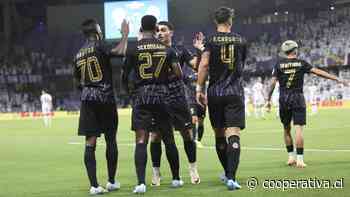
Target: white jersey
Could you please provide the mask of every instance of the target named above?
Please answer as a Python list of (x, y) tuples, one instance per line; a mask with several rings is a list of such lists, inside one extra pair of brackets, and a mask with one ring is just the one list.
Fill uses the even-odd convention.
[(256, 83), (255, 83), (252, 89), (253, 93), (254, 104), (257, 105), (263, 105), (264, 103), (263, 86), (263, 84), (259, 82), (258, 82)]
[(51, 111), (52, 105), (52, 98), (50, 94), (44, 93), (46, 94), (42, 94), (40, 98), (42, 106), (42, 110), (43, 112), (47, 112)]
[(309, 102), (313, 103), (311, 102), (316, 102), (317, 98), (317, 87), (313, 85), (309, 87)]
[(277, 82), (274, 90), (272, 96), (272, 101), (275, 106), (278, 106), (279, 104), (279, 83)]
[(245, 99), (245, 105), (247, 106), (250, 100), (251, 93), (249, 88), (245, 87), (244, 89)]

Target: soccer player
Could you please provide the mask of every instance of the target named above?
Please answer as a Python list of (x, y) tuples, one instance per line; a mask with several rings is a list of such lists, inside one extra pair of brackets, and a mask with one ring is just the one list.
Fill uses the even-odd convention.
[(261, 78), (259, 77), (256, 82), (253, 86), (252, 91), (253, 89), (253, 101), (255, 116), (257, 118), (264, 118), (264, 104), (265, 100), (264, 97), (264, 90)]
[[(159, 124), (158, 120), (152, 118), (152, 128), (150, 131), (160, 131), (162, 132), (158, 135), (162, 135), (162, 141), (164, 142), (166, 149), (166, 154), (172, 174), (173, 178), (171, 185), (174, 189), (175, 188), (183, 186), (183, 182), (180, 178), (179, 169), (180, 167), (178, 150), (176, 146), (174, 136), (172, 132), (172, 126), (169, 119), (166, 124)], [(134, 82), (136, 78), (135, 72), (133, 67), (127, 66), (133, 64), (131, 57), (124, 59), (126, 60), (124, 64), (122, 75), (123, 86), (126, 91), (130, 93), (136, 88)], [(159, 156), (158, 162), (160, 166), (160, 158), (161, 152), (155, 154), (152, 152), (152, 162), (154, 166), (157, 164), (154, 158)], [(142, 38), (142, 34), (141, 30), (137, 38), (139, 42)], [(153, 149), (157, 151), (157, 150), (161, 151), (161, 147), (160, 149)], [(132, 130), (136, 130), (133, 127)], [(165, 133), (169, 131), (171, 133)], [(154, 182), (152, 179), (152, 183)]]
[(249, 107), (250, 97), (251, 99), (250, 95), (250, 91), (251, 92), (249, 88), (247, 87), (244, 88), (245, 102), (245, 113), (247, 117), (250, 117), (251, 113), (250, 112)]
[(186, 95), (189, 103), (190, 109), (192, 116), (192, 122), (194, 125), (193, 132), (195, 141), (198, 148), (203, 148), (201, 141), (203, 137), (204, 131), (204, 121), (206, 114), (206, 107), (203, 107), (196, 102), (196, 84), (198, 77), (198, 75), (196, 71), (192, 69), (188, 69), (186, 70), (191, 70), (186, 73), (185, 66), (184, 70), (185, 76), (184, 80), (186, 85), (185, 87), (186, 89)]
[[(282, 44), (281, 50), (286, 57), (283, 57), (278, 61), (273, 70), (273, 76), (270, 89), (268, 93), (267, 106), (270, 110), (271, 106), (271, 96), (278, 80), (280, 87), (280, 99), (279, 97), (280, 105), (280, 118), (284, 128), (284, 137), (287, 150), (289, 157), (287, 163), (289, 165), (295, 165), (299, 168), (303, 168), (306, 167), (303, 156), (304, 154), (304, 149), (303, 128), (306, 124), (306, 106), (303, 92), (304, 76), (305, 73), (312, 73), (324, 78), (333, 80), (339, 83), (348, 84), (348, 82), (339, 79), (335, 76), (312, 66), (308, 63), (298, 58), (298, 45), (295, 41), (289, 40)], [(293, 141), (291, 134), (291, 123), (292, 119), (296, 132), (296, 148), (297, 158), (295, 161)]]
[[(169, 94), (167, 97), (167, 106), (171, 119), (171, 124), (181, 133), (184, 143), (185, 150), (189, 163), (189, 170), (192, 184), (200, 184), (200, 179), (197, 168), (196, 159), (196, 145), (192, 130), (192, 119), (190, 109), (188, 103), (190, 102), (186, 99), (185, 86), (182, 78), (179, 78), (174, 75), (170, 75), (168, 81)], [(195, 68), (198, 66), (198, 57), (191, 54), (188, 50), (183, 47), (175, 46), (172, 45), (172, 39), (174, 31), (174, 26), (170, 22), (162, 21), (158, 23), (158, 37), (167, 47), (172, 47), (179, 57), (179, 62), (182, 67), (186, 64)], [(153, 171), (152, 185), (159, 186), (160, 184), (160, 173), (161, 147), (161, 137), (159, 133), (153, 130), (151, 140), (151, 151), (153, 167), (152, 173)], [(163, 126), (163, 128), (171, 128), (171, 126)], [(171, 131), (165, 131), (165, 133), (171, 134)], [(164, 124), (169, 124), (166, 122), (161, 122)]]
[[(225, 171), (226, 186), (230, 190), (240, 189), (241, 187), (236, 180), (236, 174), (240, 158), (240, 133), (245, 127), (245, 114), (243, 82), (242, 74), (246, 57), (246, 41), (239, 35), (231, 31), (234, 14), (234, 10), (226, 7), (220, 7), (215, 12), (215, 21), (217, 29), (216, 33), (208, 38), (206, 44), (205, 49), (202, 55), (199, 67), (198, 78), (196, 90), (196, 96), (197, 102), (204, 106), (207, 102), (208, 105), (210, 121), (215, 133), (216, 143), (216, 150), (220, 161)], [(207, 90), (207, 99), (203, 89), (208, 72), (209, 74), (209, 86)]]
[(279, 83), (276, 83), (276, 86), (274, 91), (272, 95), (272, 102), (274, 106), (276, 109), (276, 117), (279, 117)]
[(309, 88), (309, 99), (311, 106), (311, 115), (313, 115), (317, 114), (318, 110), (317, 101), (317, 86), (314, 84), (312, 84)]
[(52, 101), (52, 96), (48, 93), (43, 90), (42, 89), (42, 93), (40, 99), (42, 107), (42, 114), (45, 127), (51, 127), (52, 119), (52, 110), (53, 106)]
[(182, 73), (181, 68), (179, 65), (177, 55), (175, 51), (161, 42), (156, 38), (157, 20), (153, 15), (145, 15), (141, 20), (142, 35), (141, 36), (135, 47), (128, 49), (127, 58), (127, 69), (134, 70), (135, 74), (134, 84), (134, 88), (132, 96), (133, 103), (132, 116), (132, 129), (135, 130), (136, 139), (135, 158), (135, 164), (138, 183), (133, 192), (136, 193), (146, 193), (145, 174), (147, 159), (147, 145), (149, 137), (149, 132), (154, 128), (153, 121), (159, 122), (168, 121), (168, 113), (166, 105), (166, 97), (169, 95), (168, 90), (168, 85), (169, 69), (174, 73), (177, 78), (182, 78)]
[[(112, 70), (110, 62), (110, 58), (114, 56), (124, 56), (127, 45), (127, 38), (129, 31), (129, 24), (124, 20), (121, 26), (121, 30), (122, 38), (119, 44), (113, 48), (107, 45), (103, 38), (103, 34), (97, 21), (93, 19), (87, 19), (82, 24), (81, 28), (86, 40), (84, 44), (75, 57), (74, 62), (74, 76), (79, 82), (79, 87), (81, 90), (81, 102), (78, 135), (85, 136), (86, 141), (84, 157), (84, 160), (88, 176), (91, 185), (90, 194), (95, 195), (104, 193), (108, 191), (116, 190), (120, 188), (120, 183), (115, 179), (118, 157), (118, 152), (116, 139), (116, 135), (118, 123), (118, 117), (112, 82)], [(96, 143), (97, 139), (103, 132), (106, 143), (106, 154), (108, 173), (108, 181), (105, 189), (99, 185), (96, 176), (96, 161), (95, 157)]]

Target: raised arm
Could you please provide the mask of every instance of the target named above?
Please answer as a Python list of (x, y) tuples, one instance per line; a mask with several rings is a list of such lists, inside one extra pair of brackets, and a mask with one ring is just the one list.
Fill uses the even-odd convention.
[(200, 33), (197, 33), (193, 41), (193, 46), (197, 51), (197, 55), (192, 58), (189, 63), (190, 64), (192, 68), (196, 70), (198, 68), (201, 58), (200, 58), (205, 48), (204, 45), (204, 41), (205, 37), (203, 33), (202, 32), (198, 32)]
[(116, 47), (111, 50), (111, 53), (114, 55), (120, 55), (124, 56), (126, 52), (127, 48), (128, 41), (129, 27), (129, 23), (124, 19), (121, 26), (121, 32), (122, 36), (121, 40)]
[(313, 68), (309, 71), (312, 73), (318, 76), (328, 79), (335, 81), (338, 83), (344, 84), (346, 86), (350, 85), (348, 81), (339, 79), (338, 77), (327, 72), (317, 68)]
[(199, 66), (198, 73), (198, 77), (196, 89), (196, 99), (199, 104), (203, 106), (207, 104), (207, 102), (204, 93), (204, 87), (206, 79), (208, 74), (209, 68), (209, 63), (210, 53), (211, 52), (207, 51), (203, 53), (201, 59)]

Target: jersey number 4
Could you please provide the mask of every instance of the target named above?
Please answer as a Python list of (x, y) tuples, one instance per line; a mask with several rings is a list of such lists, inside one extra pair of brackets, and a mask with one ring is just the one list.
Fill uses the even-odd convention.
[(220, 51), (221, 55), (221, 59), (222, 63), (230, 65), (229, 66), (229, 70), (233, 70), (234, 69), (234, 65), (235, 59), (234, 54), (235, 50), (234, 45), (230, 44), (231, 45), (227, 45), (221, 46), (221, 50)]
[[(165, 62), (166, 56), (166, 52), (157, 52), (152, 54), (150, 53), (140, 53), (138, 57), (139, 61), (143, 61), (145, 63), (140, 64), (139, 70), (140, 76), (143, 79), (152, 79), (153, 77), (158, 78), (159, 78), (162, 68)], [(150, 69), (155, 65), (153, 65), (155, 60), (156, 62), (158, 59), (158, 63), (156, 65), (156, 69)]]
[(79, 68), (81, 72), (81, 82), (85, 83), (85, 78), (86, 68), (87, 70), (88, 76), (91, 82), (98, 82), (102, 80), (103, 76), (101, 68), (98, 59), (94, 56), (92, 56), (85, 59), (83, 59), (77, 62)]

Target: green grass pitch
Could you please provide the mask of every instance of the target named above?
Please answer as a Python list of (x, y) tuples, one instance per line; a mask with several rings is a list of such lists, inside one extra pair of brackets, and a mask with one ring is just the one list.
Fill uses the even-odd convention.
[[(207, 119), (203, 143), (206, 147), (198, 150), (198, 165), (202, 183), (198, 185), (191, 185), (189, 180), (187, 160), (183, 148), (181, 138), (176, 134), (177, 142), (181, 158), (181, 175), (185, 183), (184, 187), (179, 189), (170, 188), (170, 173), (163, 146), (162, 171), (163, 178), (161, 187), (155, 188), (148, 186), (146, 196), (172, 196), (176, 197), (191, 196), (211, 197), (228, 196), (252, 197), (261, 196), (280, 196), (287, 197), (291, 196), (306, 197), (314, 196), (321, 197), (335, 196), (340, 197), (350, 197), (350, 121), (349, 117), (350, 109), (323, 109), (317, 116), (308, 116), (308, 124), (304, 131), (305, 143), (305, 162), (309, 165), (305, 170), (285, 166), (287, 155), (284, 147), (282, 127), (279, 121), (273, 114), (269, 114), (265, 120), (258, 120), (252, 117), (247, 119), (247, 128), (242, 132), (241, 141), (242, 146), (241, 159), (238, 174), (238, 180), (243, 187), (240, 191), (228, 192), (225, 186), (219, 181), (218, 177), (222, 170), (215, 153), (213, 132)], [(53, 120), (53, 127), (49, 129), (44, 128), (42, 120), (0, 120), (0, 197), (81, 197), (88, 196), (88, 181), (83, 164), (84, 139), (76, 136), (77, 122), (77, 116), (68, 118), (57, 118)], [(106, 196), (135, 196), (131, 192), (136, 183), (133, 157), (134, 153), (134, 133), (130, 131), (130, 114), (120, 115), (119, 120), (118, 142), (119, 148), (119, 162), (117, 179), (121, 182), (122, 186), (119, 191), (106, 194)], [(343, 178), (343, 189), (288, 189), (284, 191), (280, 189), (263, 189), (263, 181), (269, 179), (299, 180), (308, 178), (330, 179), (333, 181)], [(107, 178), (104, 151), (105, 147), (101, 137), (97, 150), (98, 179), (101, 185), (105, 186)], [(260, 181), (256, 190), (252, 191), (247, 188), (246, 183), (250, 177), (255, 177)], [(147, 171), (147, 180), (150, 184), (151, 176), (151, 164), (149, 155)]]

